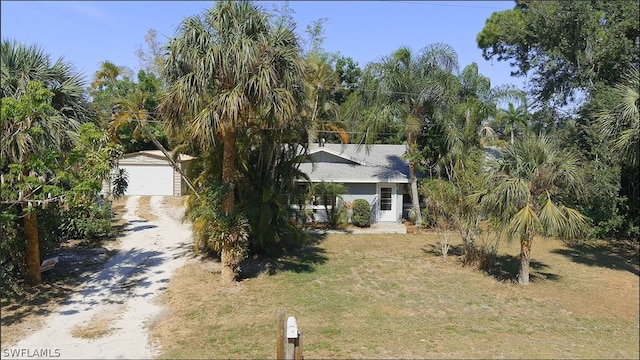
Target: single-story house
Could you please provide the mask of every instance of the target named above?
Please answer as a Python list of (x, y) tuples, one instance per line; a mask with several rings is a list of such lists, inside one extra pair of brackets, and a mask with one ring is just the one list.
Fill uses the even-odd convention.
[[(364, 199), (368, 201), (371, 207), (372, 222), (400, 222), (406, 209), (410, 208), (409, 185), (409, 169), (408, 162), (402, 158), (406, 150), (406, 145), (373, 145), (369, 147), (352, 144), (311, 144), (308, 153), (310, 161), (300, 164), (300, 170), (309, 176), (311, 183), (330, 182), (343, 184), (347, 189), (346, 193), (341, 195), (344, 202), (352, 202), (357, 199)], [(324, 206), (310, 204), (316, 221), (325, 221)], [(305, 184), (307, 180), (301, 179), (298, 184)]]
[[(153, 195), (180, 196), (185, 194), (187, 187), (179, 172), (174, 169), (169, 161), (160, 150), (147, 150), (126, 154), (119, 160), (118, 167), (125, 170), (128, 175), (128, 187), (124, 195)], [(176, 163), (182, 169), (186, 169), (189, 162), (195, 158), (182, 154), (177, 157)], [(103, 192), (108, 194), (110, 186), (106, 181), (103, 187)]]

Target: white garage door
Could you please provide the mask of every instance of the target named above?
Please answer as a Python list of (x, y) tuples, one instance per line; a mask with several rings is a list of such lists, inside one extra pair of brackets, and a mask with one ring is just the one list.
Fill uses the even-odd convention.
[(129, 183), (125, 195), (173, 195), (173, 170), (170, 166), (154, 165), (121, 165), (120, 168), (127, 170)]

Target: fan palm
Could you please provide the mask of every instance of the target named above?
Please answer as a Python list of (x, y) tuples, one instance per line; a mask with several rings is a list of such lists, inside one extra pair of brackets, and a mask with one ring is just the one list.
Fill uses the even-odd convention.
[(518, 141), (504, 148), (499, 159), (491, 162), (489, 168), (490, 175), (486, 190), (478, 194), (481, 206), (498, 219), (500, 233), (509, 240), (518, 239), (521, 245), (519, 279), (520, 284), (529, 284), (529, 270), (532, 241), (536, 235), (559, 236), (570, 238), (578, 236), (587, 229), (588, 219), (575, 209), (566, 207), (554, 200), (553, 196), (562, 188), (578, 190), (581, 181), (577, 157), (573, 152), (560, 150), (550, 139), (544, 136), (534, 136)]
[(613, 150), (619, 154), (627, 165), (633, 168), (637, 168), (640, 164), (639, 160), (640, 142), (640, 99), (639, 94), (640, 90), (640, 70), (636, 67), (628, 71), (623, 78), (623, 82), (616, 85), (613, 91), (616, 100), (611, 109), (602, 110), (598, 115), (599, 127), (601, 132), (606, 136), (613, 140)]
[[(34, 154), (41, 154), (49, 150), (64, 151), (70, 150), (79, 124), (88, 118), (89, 110), (84, 91), (84, 85), (80, 75), (74, 71), (70, 63), (64, 62), (62, 58), (52, 63), (49, 56), (40, 48), (34, 45), (25, 45), (16, 41), (4, 40), (1, 46), (1, 67), (2, 79), (0, 94), (4, 104), (6, 99), (30, 104), (32, 110), (2, 119), (2, 137), (1, 156), (5, 161), (22, 165), (25, 175), (30, 173), (29, 160)], [(27, 269), (27, 280), (31, 283), (41, 283), (37, 211), (26, 206), (24, 219), (24, 226), (28, 241), (26, 257)]]
[[(292, 29), (281, 27), (271, 28), (267, 14), (250, 2), (216, 2), (213, 8), (201, 15), (189, 17), (182, 22), (177, 36), (168, 43), (168, 57), (162, 73), (170, 86), (160, 102), (160, 110), (167, 122), (167, 129), (170, 135), (177, 135), (184, 131), (206, 152), (210, 151), (217, 142), (221, 142), (223, 155), (221, 181), (228, 189), (223, 197), (222, 210), (225, 214), (231, 214), (234, 209), (234, 186), (237, 174), (237, 138), (252, 127), (271, 129), (279, 128), (278, 124), (290, 121), (297, 112), (305, 96), (302, 80), (302, 62), (297, 41)], [(232, 264), (225, 263), (231, 254), (226, 254), (222, 245), (222, 255), (225, 270), (223, 276), (227, 279), (233, 277)]]

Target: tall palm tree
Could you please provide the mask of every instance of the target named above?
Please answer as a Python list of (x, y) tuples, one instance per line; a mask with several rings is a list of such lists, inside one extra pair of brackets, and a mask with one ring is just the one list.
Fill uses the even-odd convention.
[(408, 47), (401, 47), (388, 57), (383, 58), (381, 62), (372, 64), (365, 70), (360, 88), (355, 92), (360, 95), (360, 101), (350, 111), (354, 119), (359, 119), (358, 132), (362, 134), (361, 142), (368, 144), (373, 143), (378, 132), (385, 132), (390, 123), (400, 124), (407, 146), (407, 153), (409, 165), (412, 205), (417, 225), (421, 225), (422, 219), (419, 206), (416, 171), (418, 152), (416, 143), (419, 135), (425, 127), (441, 119), (450, 102), (456, 96), (449, 90), (455, 78), (451, 73), (458, 68), (457, 54), (449, 45), (438, 43), (426, 47), (416, 56)]
[[(74, 141), (74, 135), (80, 123), (88, 119), (89, 109), (81, 76), (75, 72), (71, 64), (66, 62), (61, 58), (54, 63), (42, 49), (34, 45), (25, 45), (16, 41), (4, 40), (1, 46), (1, 63), (2, 82), (0, 88), (0, 95), (3, 100), (9, 98), (16, 101), (31, 102), (38, 107), (27, 113), (18, 114), (13, 118), (2, 118), (2, 136), (1, 157), (10, 163), (22, 164), (24, 175), (30, 174), (29, 161), (32, 155), (44, 153), (49, 150), (66, 151), (70, 150)], [(24, 206), (24, 227), (28, 242), (26, 255), (27, 271), (27, 281), (33, 284), (41, 283), (39, 243), (37, 211), (29, 206)]]
[[(182, 22), (176, 37), (168, 42), (168, 57), (162, 73), (170, 86), (160, 103), (160, 110), (167, 122), (167, 130), (171, 136), (184, 131), (206, 152), (212, 150), (216, 142), (222, 142), (223, 155), (221, 181), (228, 189), (223, 197), (222, 210), (225, 214), (231, 214), (234, 209), (234, 186), (237, 174), (237, 138), (254, 126), (258, 128), (275, 129), (279, 123), (288, 122), (297, 114), (305, 96), (304, 86), (301, 82), (303, 65), (297, 40), (291, 28), (271, 27), (268, 16), (252, 2), (216, 2), (213, 8), (200, 15), (189, 17)], [(234, 277), (228, 253), (223, 245), (221, 253), (223, 265), (223, 278), (228, 280)]]
[(475, 195), (484, 209), (499, 221), (500, 234), (510, 240), (519, 239), (521, 247), (520, 257), (519, 284), (528, 284), (532, 242), (536, 235), (572, 237), (580, 236), (588, 227), (588, 219), (575, 209), (566, 207), (554, 200), (553, 196), (562, 188), (572, 189), (578, 191), (580, 182), (578, 157), (575, 153), (559, 149), (549, 138), (541, 135), (528, 137), (506, 147), (501, 153), (501, 157), (489, 163), (489, 179), (486, 190)]
[(451, 110), (447, 112), (445, 126), (447, 137), (448, 152), (441, 157), (441, 162), (450, 178), (452, 170), (466, 155), (470, 149), (480, 147), (480, 135), (483, 129), (482, 122), (494, 115), (496, 107), (496, 98), (489, 79), (479, 73), (477, 64), (473, 63), (464, 68), (458, 77), (459, 83), (452, 89), (457, 91), (457, 100)]
[(506, 132), (510, 133), (510, 143), (513, 144), (515, 140), (514, 133), (523, 129), (528, 125), (528, 115), (526, 107), (526, 102), (523, 104), (517, 107), (510, 101), (508, 104), (508, 109), (502, 109), (499, 113), (497, 118), (498, 122), (504, 124)]
[(349, 143), (349, 138), (344, 125), (338, 120), (339, 116), (338, 105), (334, 99), (335, 93), (340, 89), (340, 79), (338, 75), (324, 59), (313, 52), (306, 60), (305, 65), (305, 83), (307, 88), (308, 100), (304, 115), (310, 119), (309, 142), (318, 141), (318, 134), (325, 132), (336, 134), (342, 143)]

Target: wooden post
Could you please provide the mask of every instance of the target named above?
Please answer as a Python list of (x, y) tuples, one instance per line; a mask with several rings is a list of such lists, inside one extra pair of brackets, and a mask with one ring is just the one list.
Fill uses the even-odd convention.
[(302, 360), (303, 358), (303, 336), (301, 332), (300, 332), (298, 336), (297, 343), (294, 353), (294, 359), (297, 360)]
[(303, 360), (302, 345), (302, 335), (297, 326), (296, 318), (292, 317), (287, 318), (285, 309), (278, 310), (277, 321), (277, 360)]
[(286, 310), (282, 309), (278, 311), (277, 318), (277, 354), (276, 358), (279, 360), (285, 360), (286, 330)]

